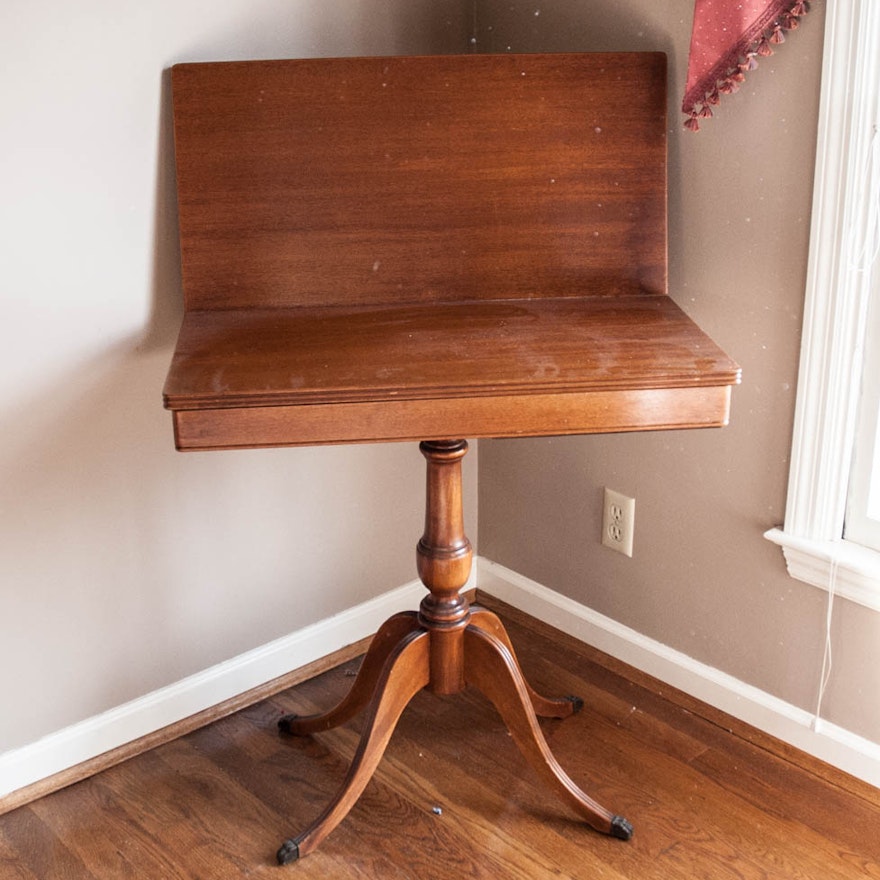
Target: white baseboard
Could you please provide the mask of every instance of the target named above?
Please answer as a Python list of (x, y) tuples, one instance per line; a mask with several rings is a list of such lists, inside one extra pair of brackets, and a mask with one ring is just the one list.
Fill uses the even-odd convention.
[(880, 745), (826, 721), (815, 722), (812, 714), (639, 633), (499, 564), (479, 558), (477, 586), (485, 592), (554, 627), (690, 695), (876, 787), (880, 787)]
[(414, 581), (367, 602), (195, 674), (173, 684), (46, 736), (28, 745), (0, 754), (0, 798), (111, 751), (236, 697), (373, 634), (387, 617), (399, 611), (416, 608), (426, 591), (420, 581)]
[[(425, 588), (416, 580), (381, 596), (118, 707), (51, 734), (26, 746), (0, 754), (0, 798), (214, 707), (371, 635), (389, 615), (418, 606)], [(476, 586), (499, 599), (723, 711), (873, 785), (880, 787), (880, 746), (826, 721), (814, 726), (813, 715), (655, 641), (496, 563), (480, 558), (467, 588)]]

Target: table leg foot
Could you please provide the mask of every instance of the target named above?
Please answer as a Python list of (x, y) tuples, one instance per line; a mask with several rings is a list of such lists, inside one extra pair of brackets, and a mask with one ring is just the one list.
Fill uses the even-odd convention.
[(581, 697), (568, 695), (562, 699), (571, 703), (572, 707), (571, 714), (577, 714), (583, 709), (584, 703), (583, 699)]
[(624, 819), (607, 810), (579, 789), (566, 774), (553, 755), (539, 727), (528, 688), (513, 655), (504, 641), (478, 627), (469, 626), (465, 633), (465, 666), (467, 683), (478, 688), (493, 702), (506, 724), (515, 742), (546, 784), (595, 830), (626, 840), (632, 836), (632, 826)]
[(327, 712), (311, 715), (286, 714), (279, 719), (278, 726), (282, 733), (300, 736), (325, 731), (345, 723), (364, 709), (375, 694), (377, 683), (388, 658), (408, 634), (421, 630), (416, 612), (401, 612), (388, 619), (380, 628), (372, 640), (350, 690), (338, 704)]
[(299, 844), (293, 839), (287, 839), (278, 850), (276, 855), (277, 861), (279, 865), (285, 865), (293, 862), (299, 859)]
[(611, 821), (611, 836), (626, 841), (630, 840), (633, 835), (633, 826), (628, 820), (621, 816), (615, 815)]

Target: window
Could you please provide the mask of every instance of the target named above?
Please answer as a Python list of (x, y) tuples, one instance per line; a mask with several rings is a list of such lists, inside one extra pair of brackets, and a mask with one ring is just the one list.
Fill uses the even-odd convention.
[(783, 547), (790, 575), (880, 611), (880, 553), (843, 537), (849, 479), (853, 457), (872, 273), (858, 270), (858, 261), (871, 237), (871, 212), (880, 183), (876, 157), (880, 116), (880, 5), (874, 0), (827, 4), (825, 43), (807, 289), (788, 496), (784, 527), (770, 530), (765, 536)]

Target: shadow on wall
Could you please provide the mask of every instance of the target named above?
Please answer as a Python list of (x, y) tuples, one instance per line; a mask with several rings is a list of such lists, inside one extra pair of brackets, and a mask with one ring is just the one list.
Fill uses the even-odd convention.
[[(413, 552), (421, 515), (422, 461), (416, 450), (404, 460), (390, 447), (323, 448), (181, 455), (174, 450), (170, 415), (161, 406), (161, 390), (182, 313), (170, 112), (169, 71), (162, 78), (150, 319), (145, 333), (113, 343), (87, 360), (46, 376), (43, 388), (4, 412), (0, 471), (4, 475), (0, 525), (5, 550), (0, 555), (0, 664), (3, 668), (2, 701), (16, 710), (3, 714), (0, 752), (24, 744), (328, 616), (413, 578)], [(373, 548), (370, 571), (346, 563), (346, 551), (365, 557)], [(413, 503), (391, 504), (399, 493), (393, 480), (403, 480)], [(392, 510), (375, 513), (382, 485)]]
[[(7, 658), (28, 658), (16, 672), (15, 690), (40, 694), (55, 686), (83, 689), (81, 682), (65, 680), (79, 669), (102, 669), (101, 680), (92, 682), (93, 698), (84, 700), (82, 715), (111, 703), (125, 692), (125, 657), (109, 651), (120, 632), (137, 641), (154, 639), (171, 622), (159, 597), (174, 579), (157, 577), (163, 555), (157, 551), (162, 531), (160, 495), (168, 490), (170, 427), (158, 397), (168, 359), (166, 351), (182, 313), (181, 306), (168, 74), (162, 80), (151, 293), (154, 306), (144, 338), (128, 338), (47, 380), (43, 390), (5, 414), (3, 454), (4, 503), (0, 509), (0, 533), (8, 550), (0, 555), (3, 606), (0, 643)], [(36, 700), (12, 714), (25, 729), (34, 724), (34, 715), (50, 711)], [(16, 723), (7, 716), (3, 735), (15, 738)], [(57, 726), (48, 714), (39, 726), (48, 731)], [(168, 650), (160, 635), (157, 647)]]
[(151, 285), (151, 308), (144, 336), (135, 349), (146, 352), (173, 346), (183, 315), (183, 299), (180, 269), (180, 254), (174, 155), (171, 83), (171, 69), (166, 69), (161, 74), (160, 107), (158, 130), (152, 276)]
[(690, 26), (690, 13), (671, 19), (686, 6), (677, 0), (659, 0), (650, 10), (633, 8), (619, 0), (553, 0), (549, 3), (502, 0), (487, 0), (479, 5), (477, 50), (481, 52), (597, 52), (620, 51), (664, 51), (670, 56), (670, 70), (674, 67), (674, 45), (670, 33), (688, 18), (686, 25)]

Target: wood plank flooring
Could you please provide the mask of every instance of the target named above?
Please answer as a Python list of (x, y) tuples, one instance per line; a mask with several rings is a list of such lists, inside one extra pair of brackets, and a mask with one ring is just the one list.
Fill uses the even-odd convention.
[(526, 674), (537, 689), (549, 694), (578, 694), (585, 699), (585, 710), (570, 719), (541, 721), (553, 752), (575, 781), (602, 803), (633, 821), (636, 834), (628, 844), (590, 831), (538, 785), (490, 704), (476, 691), (448, 698), (421, 692), (405, 712), (377, 774), (352, 812), (315, 853), (292, 865), (278, 868), (273, 859), (277, 846), (319, 814), (340, 784), (356, 746), (359, 723), (303, 739), (279, 736), (275, 722), (283, 712), (311, 712), (327, 707), (348, 690), (358, 661), (352, 661), (175, 740), (0, 817), (0, 877), (21, 880), (85, 880), (115, 878), (261, 878), (483, 878), (523, 880), (538, 878), (592, 878), (652, 880), (727, 880), (880, 878), (880, 791), (828, 767), (545, 626), (482, 597), (504, 616)]

